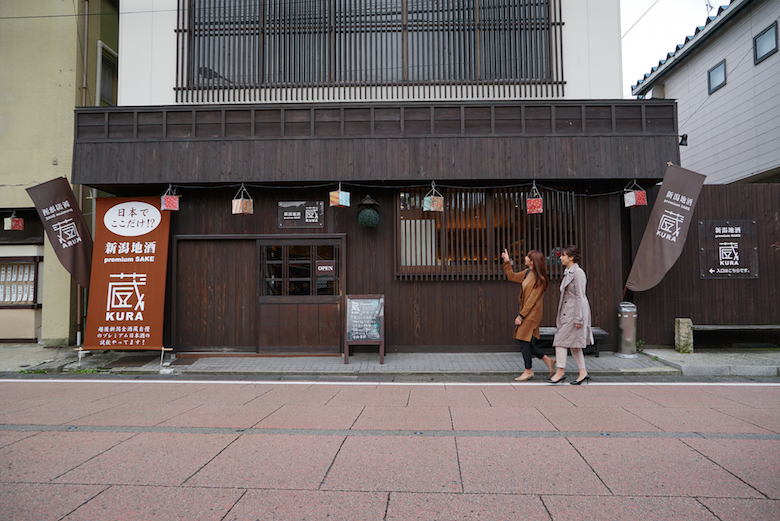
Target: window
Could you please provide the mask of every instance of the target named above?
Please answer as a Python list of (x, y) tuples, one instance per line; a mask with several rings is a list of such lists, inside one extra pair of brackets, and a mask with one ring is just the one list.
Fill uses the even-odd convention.
[(504, 273), (500, 253), (505, 247), (517, 262), (532, 248), (543, 252), (549, 261), (548, 270), (551, 277), (558, 277), (563, 273), (556, 253), (561, 246), (581, 243), (578, 231), (583, 218), (581, 203), (572, 192), (541, 189), (544, 207), (543, 214), (528, 215), (526, 211), (527, 188), (506, 187), (489, 189), (457, 188), (439, 189), (444, 198), (444, 212), (423, 211), (423, 200), (429, 189), (421, 188), (400, 192), (398, 198), (396, 274), (398, 278), (411, 280), (478, 279), (503, 279)]
[(708, 71), (708, 94), (712, 94), (726, 84), (726, 62), (725, 59)]
[(497, 82), (562, 84), (561, 29), (559, 0), (385, 0), (378, 2), (353, 2), (346, 0), (267, 0), (261, 3), (250, 0), (190, 0), (186, 15), (179, 15), (179, 33), (188, 35), (179, 39), (180, 89), (283, 87), (410, 85), (430, 84), (445, 85), (468, 82)]
[(776, 21), (754, 38), (754, 43), (753, 47), (754, 51), (754, 64), (756, 65), (773, 54), (777, 52), (778, 48), (777, 39), (777, 23)]
[(262, 245), (262, 296), (278, 296), (339, 295), (338, 279), (339, 275), (339, 247), (334, 245), (299, 244), (291, 245)]

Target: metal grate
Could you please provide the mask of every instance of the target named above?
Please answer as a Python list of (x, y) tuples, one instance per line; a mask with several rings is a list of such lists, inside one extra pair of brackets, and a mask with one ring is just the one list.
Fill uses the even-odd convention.
[(505, 247), (515, 262), (521, 262), (524, 255), (532, 249), (540, 250), (548, 259), (548, 273), (551, 278), (561, 278), (563, 271), (558, 255), (561, 248), (571, 244), (580, 244), (584, 209), (581, 199), (576, 197), (574, 192), (540, 189), (543, 201), (543, 213), (527, 215), (526, 200), (530, 195), (529, 191), (512, 187), (485, 190), (468, 188), (438, 189), (444, 198), (444, 212), (424, 211), (422, 201), (431, 188), (419, 188), (400, 192), (397, 200), (396, 255), (396, 277), (403, 280), (438, 280), (461, 279), (483, 280), (504, 279), (504, 273), (500, 254)]
[(470, 99), (563, 96), (560, 0), (262, 0), (179, 0), (178, 27), (177, 102), (218, 102), (416, 99)]

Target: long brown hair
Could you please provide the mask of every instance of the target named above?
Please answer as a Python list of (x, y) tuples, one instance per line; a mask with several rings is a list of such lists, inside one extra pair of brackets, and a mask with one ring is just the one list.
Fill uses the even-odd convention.
[(533, 263), (533, 267), (531, 269), (536, 277), (536, 281), (534, 287), (542, 286), (542, 292), (546, 291), (549, 283), (546, 266), (546, 258), (539, 250), (532, 250), (526, 254)]

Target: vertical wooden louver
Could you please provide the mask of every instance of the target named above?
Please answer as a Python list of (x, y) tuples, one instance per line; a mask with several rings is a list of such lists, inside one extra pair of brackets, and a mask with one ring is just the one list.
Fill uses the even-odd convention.
[(177, 101), (198, 103), (399, 99), (471, 99), (563, 96), (560, 0), (179, 0), (178, 26)]
[(506, 187), (492, 189), (458, 188), (439, 189), (445, 199), (443, 212), (424, 211), (422, 201), (430, 188), (404, 189), (398, 196), (396, 227), (396, 276), (403, 280), (438, 280), (461, 279), (481, 280), (502, 279), (504, 275), (500, 254), (505, 247), (518, 262), (532, 249), (540, 250), (548, 259), (548, 271), (551, 278), (559, 278), (563, 271), (558, 256), (559, 249), (570, 244), (583, 244), (581, 235), (584, 207), (581, 196), (576, 196), (574, 192), (540, 188), (545, 208), (541, 214), (531, 215), (526, 214), (526, 200), (530, 195), (528, 188)]

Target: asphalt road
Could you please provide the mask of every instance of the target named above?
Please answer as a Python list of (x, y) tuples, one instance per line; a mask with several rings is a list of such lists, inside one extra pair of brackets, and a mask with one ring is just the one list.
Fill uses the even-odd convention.
[(343, 520), (476, 519), (725, 520), (780, 519), (780, 386), (775, 379), (717, 378), (696, 382), (688, 378), (601, 379), (598, 383), (580, 386), (498, 382), (367, 381), (359, 378), (310, 381), (291, 375), (249, 379), (118, 377), (90, 376), (16, 375), (0, 380), (0, 520), (179, 519), (218, 520)]

